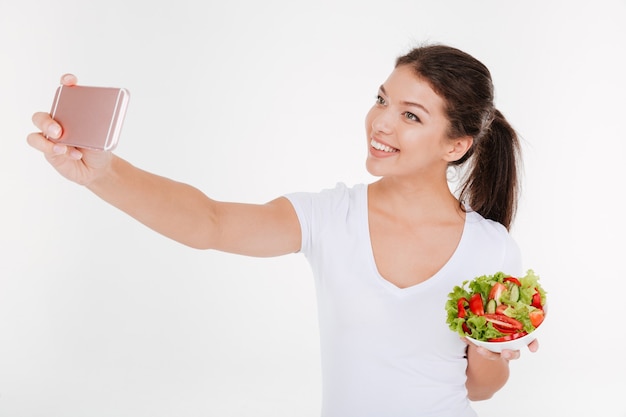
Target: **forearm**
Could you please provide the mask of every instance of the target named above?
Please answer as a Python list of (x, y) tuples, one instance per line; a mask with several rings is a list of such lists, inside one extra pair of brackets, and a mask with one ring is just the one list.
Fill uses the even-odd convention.
[(500, 357), (494, 358), (488, 358), (478, 353), (475, 345), (469, 345), (467, 351), (468, 361), (466, 386), (470, 400), (477, 401), (489, 399), (500, 389), (504, 386), (508, 379), (509, 375), (509, 365), (508, 360)]
[(191, 247), (200, 248), (206, 248), (210, 246), (208, 240), (212, 234), (215, 223), (214, 214), (214, 202), (196, 188), (144, 171), (117, 157), (113, 157), (110, 167), (104, 175), (87, 185), (89, 189), (101, 198), (157, 232)]

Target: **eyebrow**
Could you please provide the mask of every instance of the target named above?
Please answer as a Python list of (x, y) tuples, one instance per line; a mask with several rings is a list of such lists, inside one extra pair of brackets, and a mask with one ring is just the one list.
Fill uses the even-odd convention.
[[(411, 106), (419, 108), (427, 114), (430, 115), (430, 112), (422, 105), (418, 103), (407, 101), (401, 101), (401, 104), (409, 106)], [(379, 88), (382, 93), (386, 95), (388, 95), (383, 85), (382, 84)]]

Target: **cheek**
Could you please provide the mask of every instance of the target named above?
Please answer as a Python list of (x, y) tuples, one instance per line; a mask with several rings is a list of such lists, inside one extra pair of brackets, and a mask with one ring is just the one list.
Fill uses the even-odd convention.
[(374, 117), (374, 110), (376, 110), (372, 107), (367, 113), (365, 119), (365, 127), (367, 132), (370, 132), (371, 130), (372, 125), (372, 121)]

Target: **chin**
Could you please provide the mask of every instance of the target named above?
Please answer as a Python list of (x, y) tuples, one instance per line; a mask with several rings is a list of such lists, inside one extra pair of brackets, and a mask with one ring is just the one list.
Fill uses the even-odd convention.
[(378, 167), (376, 163), (375, 163), (368, 157), (365, 164), (366, 165), (366, 169), (369, 174), (376, 177), (380, 177), (384, 176), (384, 174), (383, 170)]

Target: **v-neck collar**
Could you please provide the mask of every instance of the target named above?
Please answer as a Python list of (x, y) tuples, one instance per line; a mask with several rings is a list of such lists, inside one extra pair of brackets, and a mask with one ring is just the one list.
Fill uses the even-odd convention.
[(379, 270), (375, 260), (369, 223), (369, 192), (368, 194), (369, 185), (365, 184), (362, 190), (362, 198), (361, 198), (363, 214), (361, 217), (364, 222), (364, 230), (366, 230), (366, 235), (368, 251), (368, 258), (372, 269), (376, 278), (383, 286), (396, 295), (409, 295), (423, 290), (428, 288), (436, 283), (438, 277), (442, 275), (456, 260), (461, 249), (466, 239), (469, 218), (472, 212), (466, 212), (462, 234), (454, 251), (448, 260), (443, 264), (441, 268), (430, 277), (423, 281), (405, 288), (399, 287), (384, 277)]

